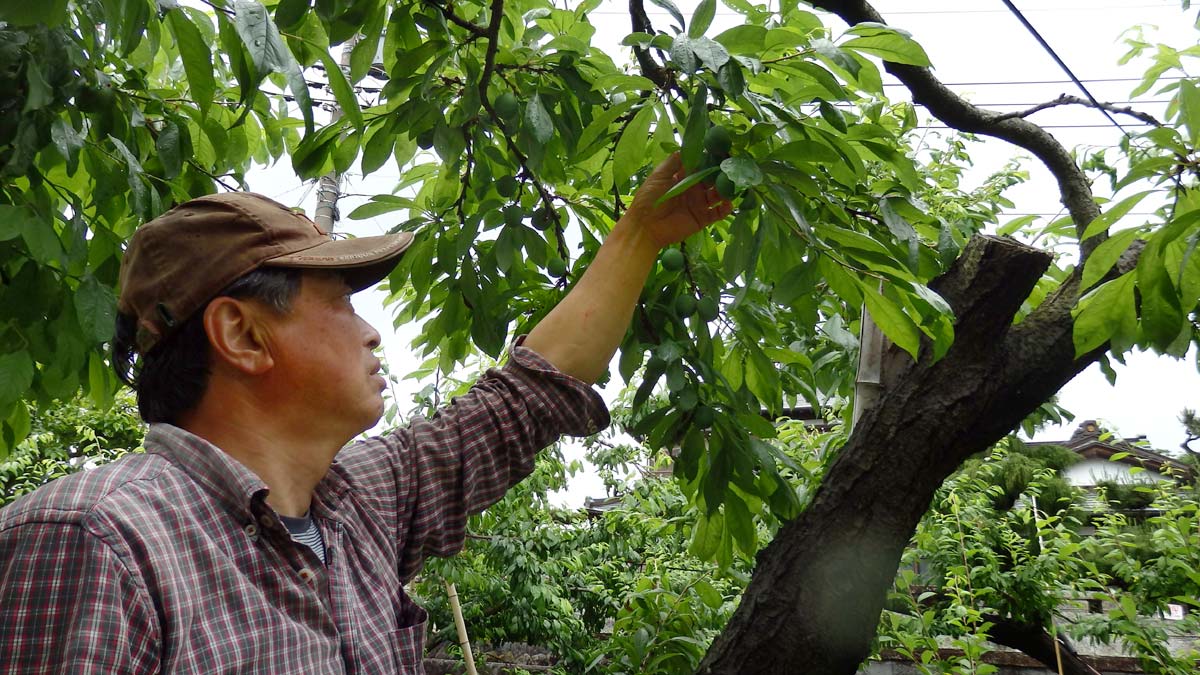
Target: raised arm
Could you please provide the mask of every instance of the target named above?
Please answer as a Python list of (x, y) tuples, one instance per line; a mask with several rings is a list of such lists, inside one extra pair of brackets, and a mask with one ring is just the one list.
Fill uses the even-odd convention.
[(629, 209), (616, 224), (582, 277), (568, 294), (529, 334), (523, 345), (535, 351), (561, 371), (587, 383), (594, 383), (603, 373), (628, 327), (637, 298), (660, 250), (683, 239), (729, 214), (732, 204), (719, 198), (711, 187), (700, 184), (656, 207), (654, 202), (682, 178), (680, 157), (676, 153), (657, 166), (638, 191)]

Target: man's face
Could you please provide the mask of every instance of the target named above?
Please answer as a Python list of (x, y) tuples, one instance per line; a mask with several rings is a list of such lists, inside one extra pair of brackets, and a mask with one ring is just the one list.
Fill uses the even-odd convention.
[(303, 274), (299, 292), (293, 300), (291, 311), (272, 322), (272, 376), (281, 390), (282, 399), (290, 402), (286, 415), (297, 417), (297, 421), (321, 436), (344, 435), (344, 442), (374, 425), (383, 413), (382, 391), (387, 384), (380, 373), (381, 362), (373, 353), (380, 343), (380, 334), (356, 313), (351, 303), (350, 290), (340, 275), (331, 272), (307, 271)]

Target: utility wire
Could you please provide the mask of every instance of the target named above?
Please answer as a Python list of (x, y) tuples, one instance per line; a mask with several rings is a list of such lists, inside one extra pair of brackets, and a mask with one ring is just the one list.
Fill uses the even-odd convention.
[[(1144, 78), (1136, 77), (1129, 77), (1125, 78), (1097, 78), (1077, 80), (1030, 80), (998, 81), (975, 81), (944, 83), (945, 86), (992, 86), (1070, 84), (1079, 81), (1091, 83), (1112, 82), (1141, 82)], [(906, 86), (900, 82), (884, 82), (882, 86), (889, 87)], [(1160, 77), (1161, 81), (1175, 81), (1183, 79), (1182, 75), (1175, 77)]]
[(1084, 84), (1079, 79), (1017, 7), (1009, 0), (1001, 0), (1067, 75), (1095, 107), (1101, 111), (1108, 120), (1128, 137), (1128, 133), (1121, 124), (1116, 121), (1109, 112), (1102, 107), (1100, 102), (1095, 98)]

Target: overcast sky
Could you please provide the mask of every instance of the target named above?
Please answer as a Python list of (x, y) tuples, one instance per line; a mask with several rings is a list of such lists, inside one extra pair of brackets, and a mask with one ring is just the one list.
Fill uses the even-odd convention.
[[(966, 0), (915, 5), (901, 0), (882, 0), (875, 5), (889, 23), (912, 32), (930, 55), (938, 78), (974, 102), (1012, 111), (1053, 99), (1061, 93), (1081, 94), (1000, 0)], [(1124, 49), (1121, 34), (1134, 25), (1143, 24), (1148, 40), (1181, 47), (1196, 39), (1191, 26), (1196, 11), (1181, 13), (1178, 0), (1042, 0), (1017, 0), (1017, 6), (1100, 101), (1125, 102), (1136, 83), (1122, 78), (1141, 78), (1146, 61), (1117, 66)], [(1177, 417), (1182, 408), (1200, 406), (1200, 380), (1194, 358), (1178, 361), (1149, 354), (1129, 354), (1127, 368), (1117, 364), (1118, 385), (1110, 386), (1096, 367), (1088, 370), (1062, 389), (1059, 402), (1078, 416), (1075, 423), (1040, 433), (1039, 440), (1065, 439), (1082, 419), (1099, 419), (1125, 436), (1145, 435), (1154, 447), (1175, 449), (1184, 437)], [(1121, 134), (1099, 111), (1075, 108), (1047, 111), (1034, 116), (1032, 121), (1055, 126), (1050, 131), (1068, 147), (1115, 145)], [(363, 293), (356, 300), (356, 306), (385, 336), (384, 350), (395, 373), (405, 373), (418, 365), (409, 348), (412, 329), (390, 330), (391, 314), (381, 306), (382, 295)], [(1033, 179), (1008, 193), (1014, 202), (1013, 214), (1037, 213), (1053, 219), (1061, 210), (1053, 178), (1033, 160), (1024, 162)], [(250, 175), (251, 188), (312, 212), (316, 202), (312, 184), (300, 184), (285, 164)], [(630, 27), (625, 3), (608, 1), (590, 16), (598, 28), (596, 42), (612, 54)], [(969, 148), (976, 165), (967, 181), (973, 186), (1020, 152), (1001, 142), (988, 140)], [(382, 171), (364, 179), (351, 173), (346, 179), (345, 191), (356, 195), (391, 191), (396, 175)], [(338, 228), (360, 236), (381, 233), (394, 224), (392, 219), (379, 218), (368, 221), (343, 221)], [(598, 481), (582, 477), (566, 501), (578, 505), (585, 495), (602, 494)], [(737, 14), (720, 5), (710, 36), (737, 22)], [(659, 29), (668, 29), (670, 15), (646, 2), (652, 21)], [(412, 387), (400, 387), (401, 409), (407, 410)], [(364, 198), (348, 197), (342, 204), (345, 215)], [(677, 0), (684, 15), (690, 17), (695, 1)], [(888, 87), (893, 99), (907, 98), (902, 87)], [(1142, 106), (1148, 112), (1161, 116), (1163, 105)], [(928, 122), (928, 114), (919, 109), (921, 119)], [(1164, 101), (1166, 95), (1147, 97)], [(931, 134), (948, 132), (930, 128)]]

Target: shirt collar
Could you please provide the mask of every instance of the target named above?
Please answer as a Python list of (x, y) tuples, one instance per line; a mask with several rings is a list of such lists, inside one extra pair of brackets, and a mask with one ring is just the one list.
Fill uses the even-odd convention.
[(257, 498), (264, 500), (270, 489), (254, 472), (208, 441), (190, 432), (166, 423), (153, 423), (145, 436), (144, 445), (148, 453), (160, 455), (184, 471), (205, 490), (239, 513), (250, 515), (252, 502)]

